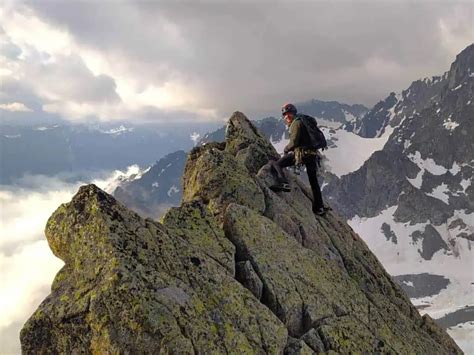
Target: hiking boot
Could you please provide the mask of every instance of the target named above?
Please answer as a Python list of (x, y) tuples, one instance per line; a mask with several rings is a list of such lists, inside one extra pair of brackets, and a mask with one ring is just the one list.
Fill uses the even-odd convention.
[(275, 191), (279, 191), (290, 192), (291, 190), (291, 188), (289, 184), (285, 183), (279, 183), (270, 187), (271, 190)]
[(322, 207), (320, 208), (319, 208), (315, 210), (313, 210), (313, 213), (317, 216), (324, 216), (328, 210), (323, 207)]

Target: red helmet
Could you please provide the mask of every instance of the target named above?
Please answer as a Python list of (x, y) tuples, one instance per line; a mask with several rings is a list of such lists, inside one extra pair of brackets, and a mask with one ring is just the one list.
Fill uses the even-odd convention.
[(290, 113), (295, 114), (297, 113), (297, 109), (296, 108), (293, 104), (289, 103), (286, 103), (282, 108), (282, 115), (283, 117), (286, 113)]

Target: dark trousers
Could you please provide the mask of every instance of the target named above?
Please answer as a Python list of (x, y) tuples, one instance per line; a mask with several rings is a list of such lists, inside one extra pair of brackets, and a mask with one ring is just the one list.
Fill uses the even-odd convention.
[[(317, 166), (316, 157), (311, 155), (303, 157), (303, 164), (305, 165), (313, 195), (312, 211), (315, 211), (323, 207), (323, 203), (322, 196), (319, 184), (317, 178)], [(294, 153), (290, 152), (290, 153), (284, 155), (277, 161), (273, 165), (277, 173), (277, 178), (280, 183), (289, 183), (284, 173), (283, 168), (295, 165), (295, 158)]]

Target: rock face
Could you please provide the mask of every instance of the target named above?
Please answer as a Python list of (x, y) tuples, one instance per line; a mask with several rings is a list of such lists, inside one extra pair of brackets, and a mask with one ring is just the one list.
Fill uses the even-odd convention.
[(26, 354), (57, 353), (165, 353), (193, 354), (200, 353), (296, 354), (324, 352), (373, 352), (450, 354), (461, 352), (452, 339), (427, 316), (421, 317), (402, 290), (396, 285), (364, 243), (341, 218), (331, 212), (324, 218), (316, 218), (311, 211), (310, 191), (302, 181), (290, 173), (291, 193), (275, 193), (268, 189), (274, 178), (267, 160), (277, 158), (274, 148), (241, 113), (237, 112), (229, 119), (226, 142), (195, 148), (188, 157), (183, 181), (184, 191), (181, 206), (171, 209), (160, 223), (137, 215), (94, 185), (83, 186), (69, 203), (61, 205), (48, 220), (46, 234), (51, 250), (66, 263), (54, 280), (51, 293), (27, 322), (21, 332), (22, 351)]

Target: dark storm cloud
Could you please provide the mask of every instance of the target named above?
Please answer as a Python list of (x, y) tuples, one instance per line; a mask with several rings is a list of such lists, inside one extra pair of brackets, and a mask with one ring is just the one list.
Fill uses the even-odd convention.
[[(55, 2), (27, 2), (38, 16), (54, 25), (68, 30), (79, 42), (96, 49), (127, 64), (127, 68), (145, 85), (152, 83), (159, 84), (177, 78), (203, 93), (204, 107), (217, 107), (224, 115), (235, 109), (248, 110), (266, 109), (288, 100), (300, 101), (308, 98), (331, 99), (371, 105), (392, 91), (406, 88), (412, 80), (445, 72), (457, 53), (474, 40), (473, 17), (473, 4), (469, 2), (342, 2), (217, 2), (145, 2), (131, 3), (101, 2), (75, 2), (62, 6)], [(453, 31), (449, 34), (460, 40), (448, 44), (442, 25)]]

